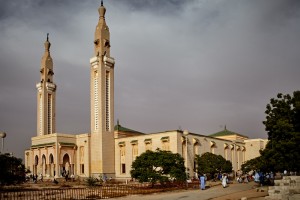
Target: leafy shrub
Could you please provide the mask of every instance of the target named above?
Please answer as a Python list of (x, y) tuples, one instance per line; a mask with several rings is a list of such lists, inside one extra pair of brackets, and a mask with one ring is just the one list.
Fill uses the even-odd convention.
[(97, 184), (97, 179), (93, 177), (88, 177), (86, 180), (87, 185), (91, 187), (94, 186), (98, 185)]

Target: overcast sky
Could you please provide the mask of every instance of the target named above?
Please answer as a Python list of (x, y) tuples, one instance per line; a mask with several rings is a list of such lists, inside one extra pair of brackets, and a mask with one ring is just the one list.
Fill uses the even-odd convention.
[[(181, 128), (196, 133), (207, 135), (223, 130), (225, 124), (229, 130), (254, 138), (267, 138), (262, 122), (265, 118), (265, 108), (269, 101), (279, 93), (289, 94), (300, 89), (300, 1), (284, 0), (154, 0), (107, 0), (103, 2), (107, 10), (106, 19), (111, 35), (111, 56), (115, 58), (115, 121), (119, 119), (121, 125), (141, 132), (150, 133)], [(57, 85), (57, 133), (90, 133), (90, 116), (89, 81), (90, 67), (89, 60), (93, 55), (93, 44), (95, 27), (98, 21), (98, 8), (101, 0), (84, 1), (80, 0), (0, 0), (0, 130), (7, 133), (5, 140), (5, 152), (12, 152), (19, 157), (23, 157), (24, 150), (30, 147), (31, 137), (36, 136), (36, 85), (40, 80), (40, 65), (47, 33), (50, 33), (51, 53), (54, 63), (54, 81)]]

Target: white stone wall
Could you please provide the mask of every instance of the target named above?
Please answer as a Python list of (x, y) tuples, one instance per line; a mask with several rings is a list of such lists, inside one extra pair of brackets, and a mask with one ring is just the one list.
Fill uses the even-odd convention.
[(249, 140), (245, 140), (246, 154), (245, 153), (246, 160), (249, 160), (260, 156), (259, 150), (261, 150), (265, 149), (266, 145), (268, 141), (267, 139), (247, 139)]
[[(187, 161), (185, 165), (189, 170), (190, 176), (194, 176), (194, 159), (196, 154), (201, 155), (206, 152), (212, 152), (217, 155), (225, 156), (225, 147), (227, 148), (228, 154), (227, 159), (233, 163), (233, 168), (235, 171), (239, 169), (245, 160), (245, 144), (241, 142), (232, 141), (228, 140), (220, 139), (202, 135), (190, 133), (186, 136), (180, 131), (166, 131), (168, 132), (163, 132), (123, 138), (119, 138), (115, 139), (115, 169), (117, 178), (126, 179), (131, 179), (130, 174), (131, 166), (133, 161), (132, 148), (132, 143), (137, 144), (138, 146), (138, 155), (142, 154), (145, 150), (146, 146), (145, 141), (149, 141), (151, 138), (152, 151), (154, 151), (158, 148), (163, 150), (163, 144), (162, 140), (168, 140), (169, 142), (170, 151), (181, 154)], [(121, 173), (121, 160), (120, 149), (121, 147), (125, 148), (125, 157), (126, 173)], [(189, 138), (188, 139), (187, 152), (187, 160), (186, 155), (185, 137)], [(199, 147), (195, 147), (196, 144)]]

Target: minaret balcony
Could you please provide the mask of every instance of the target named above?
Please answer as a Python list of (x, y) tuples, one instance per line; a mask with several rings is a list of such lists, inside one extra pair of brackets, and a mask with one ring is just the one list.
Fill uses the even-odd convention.
[(112, 67), (114, 66), (115, 62), (114, 58), (106, 56), (105, 55), (103, 59), (105, 66)]
[(98, 66), (99, 61), (97, 56), (94, 57), (90, 59), (90, 63), (92, 66), (92, 68), (96, 69)]
[(52, 83), (48, 82), (47, 81), (46, 86), (47, 90), (54, 91), (56, 90), (56, 85)]
[(42, 89), (42, 84), (41, 83), (37, 83), (36, 86), (37, 89), (40, 93)]

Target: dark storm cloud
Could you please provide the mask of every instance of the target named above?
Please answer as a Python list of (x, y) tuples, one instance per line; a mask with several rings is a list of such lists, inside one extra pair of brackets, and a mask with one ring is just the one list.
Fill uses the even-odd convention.
[[(146, 0), (142, 1), (138, 0), (125, 0), (123, 1), (116, 1), (108, 2), (113, 4), (113, 5), (122, 3), (121, 4), (129, 9), (129, 12), (140, 12), (149, 11), (155, 14), (176, 14), (181, 11), (185, 3), (186, 5), (187, 3), (186, 1), (178, 0), (163, 0), (165, 1), (157, 0)], [(192, 0), (188, 1), (192, 3)]]
[[(104, 0), (104, 4), (107, 9), (106, 20), (111, 32), (111, 55), (116, 59), (115, 74), (115, 118), (120, 120), (121, 124), (130, 128), (146, 132), (153, 132), (180, 128), (203, 134), (208, 134), (219, 131), (226, 123), (228, 129), (252, 137), (267, 137), (262, 124), (266, 104), (278, 93), (291, 93), (295, 90), (299, 90), (300, 58), (300, 2), (288, 0), (255, 0), (251, 1), (231, 0), (192, 0), (188, 1), (170, 0)], [(101, 1), (61, 0), (48, 1), (44, 0), (0, 0), (0, 68), (0, 130), (8, 132), (6, 149), (22, 156), (24, 149), (30, 147), (30, 137), (36, 136), (36, 92), (35, 85), (39, 80), (40, 61), (44, 51), (43, 44), (46, 38), (46, 33), (50, 32), (51, 52), (54, 63), (54, 80), (57, 85), (57, 133), (78, 133), (89, 132), (90, 121), (89, 104), (89, 59), (93, 54), (93, 37), (98, 18), (98, 8)]]
[[(153, 16), (148, 9), (142, 20), (135, 19), (135, 23), (141, 21), (140, 26), (143, 30), (143, 38), (136, 37), (134, 44), (123, 45), (138, 49), (146, 56), (138, 58), (134, 54), (131, 59), (140, 67), (131, 73), (141, 82), (145, 83), (144, 88), (139, 90), (140, 86), (134, 83), (129, 86), (130, 90), (136, 89), (135, 95), (132, 99), (144, 97), (144, 101), (132, 101), (131, 108), (139, 106), (142, 111), (146, 101), (150, 106), (156, 104), (148, 114), (143, 119), (139, 118), (135, 121), (142, 130), (145, 126), (149, 132), (154, 127), (161, 129), (160, 122), (167, 126), (172, 127), (180, 125), (184, 127), (190, 127), (195, 130), (205, 129), (208, 119), (215, 127), (221, 124), (237, 124), (236, 119), (247, 113), (244, 119), (245, 123), (240, 122), (239, 131), (248, 132), (242, 128), (246, 123), (254, 125), (256, 130), (251, 132), (252, 136), (259, 136), (263, 131), (262, 123), (264, 107), (268, 100), (279, 91), (290, 92), (297, 89), (296, 84), (299, 70), (296, 67), (299, 62), (297, 54), (299, 41), (296, 35), (299, 34), (299, 25), (297, 25), (299, 9), (289, 2), (277, 1), (273, 4), (268, 1), (194, 1), (184, 6), (184, 12), (170, 20)], [(248, 115), (254, 111), (262, 113), (258, 116), (252, 116), (251, 121)], [(159, 99), (160, 105), (152, 100), (164, 95)], [(153, 22), (143, 25), (143, 19)], [(163, 24), (169, 24), (165, 27), (157, 25), (159, 21)], [(213, 128), (208, 128), (205, 132), (213, 132)], [(288, 86), (288, 82), (294, 82), (293, 87)], [(256, 102), (261, 102), (258, 110)], [(145, 50), (143, 43), (148, 43)], [(289, 15), (291, 9), (294, 15)], [(281, 78), (282, 73), (287, 78)], [(129, 85), (129, 81), (122, 83)], [(154, 102), (147, 102), (149, 98)], [(141, 114), (137, 112), (135, 118)], [(161, 117), (154, 114), (158, 112)], [(132, 24), (126, 24), (128, 28)]]

